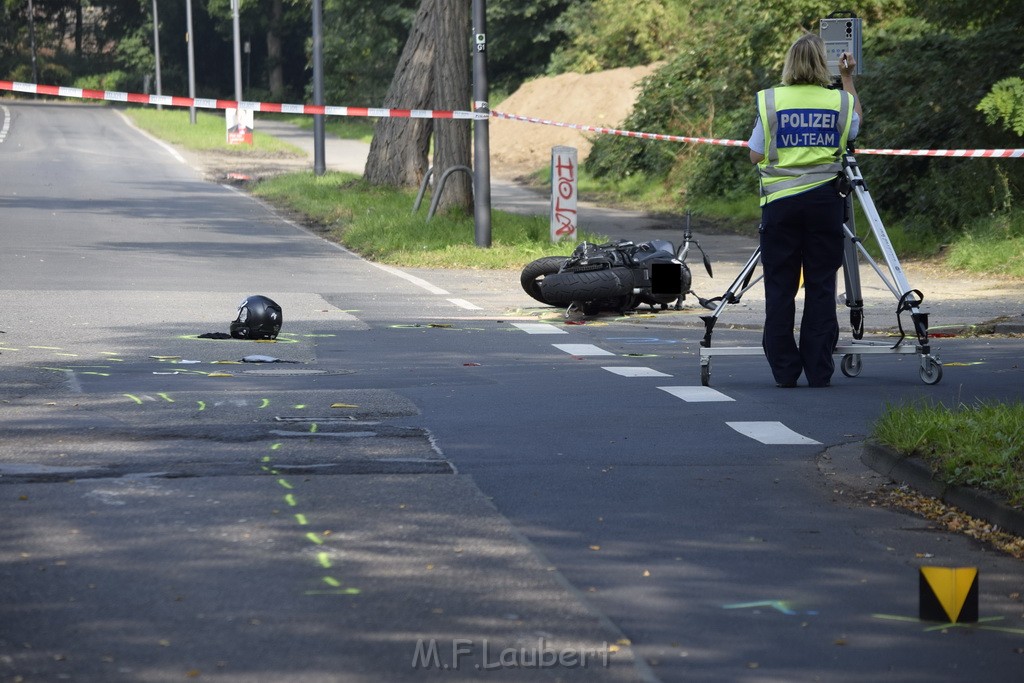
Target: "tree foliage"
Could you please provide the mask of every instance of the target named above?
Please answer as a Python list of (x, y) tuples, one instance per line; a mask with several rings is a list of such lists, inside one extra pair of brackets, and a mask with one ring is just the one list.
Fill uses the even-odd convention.
[(986, 121), (991, 125), (1000, 124), (1020, 137), (1024, 137), (1024, 79), (1016, 77), (1010, 77), (995, 83), (991, 91), (982, 99), (977, 108), (985, 115)]
[[(630, 129), (690, 136), (747, 139), (754, 117), (754, 92), (777, 81), (786, 49), (796, 36), (815, 25), (817, 17), (816, 3), (805, 0), (776, 0), (732, 6), (709, 0), (693, 0), (684, 23), (686, 27), (673, 57), (644, 83), (633, 113), (623, 125)], [(630, 138), (607, 137), (598, 139), (587, 161), (587, 169), (600, 176), (621, 177), (637, 173), (663, 179), (683, 195), (726, 195), (752, 192), (754, 177), (748, 160), (733, 148), (683, 145)]]
[[(988, 125), (977, 107), (995, 83), (1019, 71), (1024, 55), (1020, 23), (949, 31), (916, 19), (901, 19), (877, 34), (865, 48), (872, 57), (872, 68), (859, 87), (865, 103), (867, 124), (860, 146), (935, 149), (968, 148), (1005, 148), (1021, 142), (1010, 139), (1001, 127)], [(1014, 160), (964, 160), (940, 158), (875, 157), (861, 165), (873, 180), (872, 192), (878, 202), (921, 230), (943, 232), (955, 229), (972, 218), (1007, 209), (1024, 188), (1024, 168)]]
[(552, 55), (567, 38), (558, 17), (575, 4), (575, 0), (487, 0), (488, 79), (493, 91), (513, 92), (525, 79), (545, 73)]
[(420, 0), (400, 0), (392, 2), (369, 3), (364, 0), (325, 0), (323, 58), (325, 77), (325, 99), (329, 102), (353, 106), (380, 106), (396, 68), (399, 56), (410, 30)]
[(568, 71), (587, 73), (615, 67), (645, 65), (663, 60), (674, 51), (685, 30), (686, 4), (667, 0), (636, 0), (626, 3), (616, 0), (591, 0), (568, 6), (555, 23), (556, 28), (566, 35), (567, 39), (552, 55), (547, 72), (556, 74)]
[[(859, 7), (865, 25), (863, 59), (867, 71), (857, 84), (866, 114), (858, 146), (901, 148), (998, 148), (1019, 145), (1020, 139), (1008, 139), (1004, 125), (990, 126), (985, 117), (1011, 123), (1020, 111), (1019, 92), (1008, 79), (1021, 73), (1024, 62), (1024, 2), (952, 3), (948, 15), (928, 1), (879, 0)], [(816, 30), (820, 4), (803, 0), (766, 0), (760, 3), (723, 7), (718, 2), (692, 1), (689, 28), (675, 57), (646, 81), (633, 113), (623, 126), (637, 130), (746, 140), (754, 119), (753, 93), (778, 81), (785, 50), (803, 30)], [(1024, 165), (1016, 161), (881, 157), (860, 160), (879, 208), (921, 229), (942, 232), (956, 229), (971, 218), (1009, 208), (1024, 189)], [(746, 156), (733, 148), (679, 145), (628, 138), (598, 138), (586, 165), (593, 173), (619, 179), (638, 172), (662, 180), (683, 197), (716, 197), (753, 192), (756, 180)], [(1000, 80), (1004, 84), (991, 96), (988, 91)], [(934, 14), (935, 22), (922, 17)]]

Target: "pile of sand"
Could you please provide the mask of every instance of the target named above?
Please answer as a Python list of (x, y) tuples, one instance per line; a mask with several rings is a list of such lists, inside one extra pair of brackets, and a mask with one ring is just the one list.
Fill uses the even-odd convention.
[[(536, 79), (526, 83), (507, 99), (491, 108), (503, 113), (546, 119), (559, 122), (594, 126), (619, 127), (632, 110), (639, 91), (638, 82), (654, 71), (655, 66), (629, 67), (588, 74), (570, 73)], [(563, 127), (496, 118), (492, 118), (489, 127), (489, 142), (491, 157), (491, 174), (496, 178), (511, 179), (549, 166), (552, 147), (561, 145), (577, 147), (581, 163), (590, 151), (594, 135)]]

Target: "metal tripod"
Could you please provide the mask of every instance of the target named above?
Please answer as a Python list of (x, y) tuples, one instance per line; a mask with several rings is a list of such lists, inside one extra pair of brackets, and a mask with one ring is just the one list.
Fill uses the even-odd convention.
[[(848, 153), (843, 155), (843, 171), (867, 219), (888, 268), (888, 277), (866, 250), (855, 229), (851, 196), (847, 196), (847, 219), (844, 224), (844, 249), (843, 270), (846, 289), (845, 302), (850, 311), (852, 342), (835, 347), (834, 355), (841, 357), (840, 369), (846, 377), (857, 377), (862, 369), (862, 356), (874, 354), (918, 354), (920, 358), (920, 378), (925, 384), (936, 385), (942, 378), (942, 364), (931, 352), (928, 333), (928, 314), (918, 310), (924, 298), (920, 291), (911, 288), (869, 193), (854, 156)], [(896, 314), (900, 336), (894, 345), (882, 342), (863, 341), (864, 327), (863, 305), (859, 267), (859, 256), (863, 256), (897, 300)], [(717, 355), (763, 355), (762, 347), (712, 347), (711, 340), (715, 324), (727, 305), (739, 303), (741, 297), (763, 278), (763, 274), (752, 278), (760, 259), (760, 247), (758, 247), (722, 296), (711, 314), (700, 318), (705, 324), (705, 334), (700, 343), (701, 385), (710, 385), (711, 357)], [(905, 311), (910, 313), (917, 344), (904, 344), (906, 337), (901, 316)]]

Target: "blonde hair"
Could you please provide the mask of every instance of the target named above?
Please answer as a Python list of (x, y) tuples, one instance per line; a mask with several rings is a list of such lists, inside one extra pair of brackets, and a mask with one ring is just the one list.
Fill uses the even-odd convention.
[(785, 58), (782, 75), (782, 81), (784, 85), (819, 85), (825, 87), (829, 86), (832, 80), (827, 64), (824, 41), (817, 35), (812, 33), (805, 33), (791, 46)]

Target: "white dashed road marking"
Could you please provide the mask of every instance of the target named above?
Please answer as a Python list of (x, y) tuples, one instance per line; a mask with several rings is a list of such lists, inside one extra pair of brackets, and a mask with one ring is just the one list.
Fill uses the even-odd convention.
[(615, 354), (600, 348), (595, 345), (589, 344), (554, 344), (552, 345), (568, 354), (579, 356), (601, 356), (605, 355), (610, 356)]
[(672, 375), (658, 371), (652, 368), (646, 367), (618, 366), (606, 366), (602, 369), (624, 377), (671, 377)]
[(564, 330), (547, 323), (513, 323), (514, 326), (529, 334), (569, 334)]
[(764, 422), (726, 422), (727, 425), (741, 434), (768, 445), (822, 445), (817, 441), (800, 435), (779, 422), (766, 421)]
[(683, 400), (689, 402), (719, 402), (734, 401), (734, 399), (712, 388), (703, 386), (668, 386), (658, 388)]
[[(766, 445), (823, 445), (819, 441), (803, 436), (777, 421), (725, 422), (731, 428), (741, 434)], [(733, 398), (714, 389), (704, 386), (661, 386), (657, 388), (687, 402), (735, 402)], [(652, 377), (672, 377), (672, 375), (648, 367), (638, 366), (601, 366), (604, 370), (620, 376), (629, 378)], [(574, 356), (612, 356), (617, 355), (592, 344), (552, 344), (555, 348)], [(546, 323), (511, 323), (517, 328), (529, 334), (567, 334), (567, 331)]]

